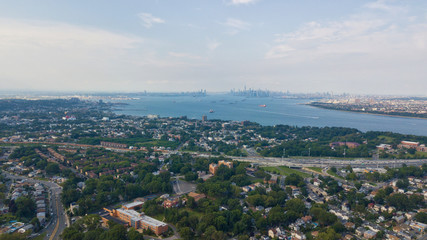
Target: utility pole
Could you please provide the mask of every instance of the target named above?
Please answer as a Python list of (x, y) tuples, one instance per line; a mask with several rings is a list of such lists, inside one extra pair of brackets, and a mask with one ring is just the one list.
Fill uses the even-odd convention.
[(309, 146), (309, 150), (308, 154), (309, 152), (308, 156), (310, 157), (311, 153), (311, 148)]
[(285, 155), (286, 151), (285, 147), (283, 150), (282, 161), (283, 163)]

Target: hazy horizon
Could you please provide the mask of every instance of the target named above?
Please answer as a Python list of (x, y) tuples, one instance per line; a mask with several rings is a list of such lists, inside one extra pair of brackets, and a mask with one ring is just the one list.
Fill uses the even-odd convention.
[(104, 1), (84, 1), (60, 2), (23, 0), (0, 2), (0, 62), (2, 66), (0, 81), (1, 91), (84, 92), (183, 92), (204, 89), (211, 93), (247, 88), (299, 93), (322, 93), (326, 92), (372, 95), (426, 96), (427, 86), (427, 2), (413, 0), (403, 1), (388, 0), (316, 1), (223, 0), (213, 1), (142, 1), (132, 0), (124, 2)]
[[(60, 90), (56, 91), (52, 90), (51, 91), (27, 90), (0, 90), (0, 97), (5, 96), (16, 96), (14, 97), (37, 95), (45, 95), (51, 97), (61, 96), (72, 97), (72, 95), (88, 95), (97, 96), (103, 95), (110, 96), (114, 95), (127, 94), (131, 95), (136, 94), (185, 94), (196, 93), (201, 90), (190, 91), (192, 90), (176, 91), (110, 91), (74, 91)], [(251, 89), (256, 90), (268, 91), (271, 93), (277, 93), (281, 92), (285, 94), (296, 95), (323, 95), (330, 94), (333, 96), (337, 96), (344, 97), (342, 96), (357, 97), (400, 97), (427, 98), (427, 94), (371, 94), (362, 94), (342, 92), (335, 93), (333, 92), (295, 92), (277, 91), (266, 89)], [(212, 91), (206, 90), (206, 95), (227, 95), (231, 93), (231, 90), (225, 91)], [(242, 89), (234, 89), (237, 90), (244, 90)], [(264, 98), (263, 96), (258, 98)]]

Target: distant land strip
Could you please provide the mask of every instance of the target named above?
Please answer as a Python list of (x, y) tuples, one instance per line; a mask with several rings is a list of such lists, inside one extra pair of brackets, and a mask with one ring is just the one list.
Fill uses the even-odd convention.
[(427, 114), (420, 114), (401, 112), (393, 112), (373, 111), (368, 111), (370, 110), (365, 111), (361, 110), (353, 109), (349, 106), (338, 105), (329, 103), (317, 102), (312, 102), (305, 104), (307, 105), (320, 108), (332, 110), (344, 111), (349, 112), (353, 112), (365, 114), (379, 115), (384, 116), (399, 117), (412, 118), (423, 119), (427, 119)]

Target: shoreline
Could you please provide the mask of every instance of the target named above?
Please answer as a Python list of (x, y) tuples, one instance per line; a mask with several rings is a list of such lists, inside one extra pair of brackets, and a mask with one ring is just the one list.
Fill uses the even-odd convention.
[(307, 103), (303, 105), (305, 105), (318, 108), (329, 110), (346, 112), (355, 113), (372, 115), (383, 116), (399, 118), (405, 118), (414, 119), (427, 120), (427, 117), (419, 117), (411, 116), (397, 115), (382, 113), (376, 113), (357, 111), (351, 110), (347, 110), (331, 108), (321, 106), (317, 105), (309, 104), (311, 103)]

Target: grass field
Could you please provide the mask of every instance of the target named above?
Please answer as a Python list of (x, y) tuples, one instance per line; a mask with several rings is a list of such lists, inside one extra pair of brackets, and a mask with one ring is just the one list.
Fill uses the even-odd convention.
[(281, 166), (277, 167), (261, 167), (265, 170), (274, 173), (282, 175), (287, 176), (293, 173), (294, 173), (301, 176), (302, 177), (309, 177), (310, 175), (306, 173), (299, 171), (295, 169), (292, 169), (288, 167), (284, 166)]
[(322, 168), (318, 167), (309, 167), (307, 168), (317, 172), (322, 173)]
[(345, 179), (341, 176), (340, 176), (333, 172), (329, 169), (327, 172), (329, 175), (342, 179)]

